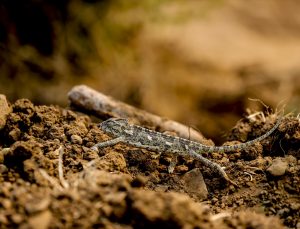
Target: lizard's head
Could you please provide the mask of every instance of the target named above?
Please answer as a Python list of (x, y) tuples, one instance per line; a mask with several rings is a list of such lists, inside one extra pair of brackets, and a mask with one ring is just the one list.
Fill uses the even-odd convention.
[(113, 137), (118, 137), (123, 136), (128, 128), (129, 124), (127, 119), (121, 118), (111, 118), (99, 124), (99, 128), (107, 134)]

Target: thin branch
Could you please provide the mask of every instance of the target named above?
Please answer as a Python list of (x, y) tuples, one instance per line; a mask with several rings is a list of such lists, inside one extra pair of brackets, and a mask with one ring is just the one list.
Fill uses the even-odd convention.
[(155, 115), (122, 102), (105, 95), (84, 85), (80, 85), (72, 88), (70, 92), (68, 93), (68, 97), (72, 105), (77, 108), (86, 112), (91, 112), (100, 118), (106, 119), (111, 117), (122, 118), (130, 119), (134, 123), (142, 126), (151, 127), (156, 126), (160, 132), (169, 131), (176, 132), (179, 136), (188, 139), (190, 133), (192, 139), (200, 142), (204, 139), (203, 135), (199, 132), (193, 129), (191, 129), (189, 134), (188, 126), (182, 124), (172, 120)]
[(269, 106), (266, 105), (262, 100), (253, 98), (247, 98), (251, 101), (258, 102), (263, 105), (266, 109), (268, 112)]
[(54, 187), (61, 191), (63, 191), (63, 188), (53, 177), (49, 176), (49, 174), (43, 169), (38, 169), (38, 170), (43, 177)]
[(59, 179), (62, 186), (66, 189), (70, 188), (69, 187), (69, 183), (64, 179), (63, 170), (63, 155), (64, 151), (62, 146), (60, 146), (58, 150), (59, 150), (59, 160), (58, 165)]

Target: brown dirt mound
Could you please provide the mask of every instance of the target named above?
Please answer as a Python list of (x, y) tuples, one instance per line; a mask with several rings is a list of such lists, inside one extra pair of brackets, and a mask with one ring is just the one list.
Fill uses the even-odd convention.
[[(89, 148), (97, 142), (109, 139), (88, 116), (54, 106), (35, 106), (28, 100), (22, 99), (9, 106), (0, 118), (5, 124), (0, 127), (0, 224), (4, 227), (24, 227), (43, 228), (72, 227), (121, 228), (274, 228), (296, 228), (300, 226), (300, 171), (299, 142), (300, 130), (299, 119), (287, 116), (276, 132), (260, 143), (246, 150), (228, 153), (215, 153), (204, 156), (224, 166), (228, 174), (239, 186), (238, 188), (227, 184), (208, 168), (204, 167), (198, 162), (188, 157), (179, 157), (174, 173), (168, 174), (169, 155), (146, 151), (121, 144), (101, 150), (99, 155)], [(277, 115), (270, 115), (264, 120), (257, 117), (254, 121), (244, 120), (238, 123), (229, 136), (230, 142), (250, 140), (264, 133), (274, 125)], [(59, 177), (60, 147), (63, 147), (62, 165), (64, 178)], [(206, 186), (201, 188), (195, 180), (202, 176)], [(197, 191), (199, 187), (203, 193), (207, 190), (206, 195), (200, 195)]]

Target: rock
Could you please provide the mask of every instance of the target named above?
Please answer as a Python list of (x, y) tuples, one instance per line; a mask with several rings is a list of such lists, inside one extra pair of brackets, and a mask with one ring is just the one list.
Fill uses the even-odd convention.
[(1, 204), (4, 208), (4, 209), (8, 210), (12, 208), (12, 204), (11, 200), (7, 199), (2, 199)]
[(274, 159), (271, 165), (267, 170), (271, 175), (277, 177), (275, 176), (280, 176), (284, 175), (288, 167), (288, 163), (282, 158), (278, 158)]
[(18, 128), (16, 128), (14, 129), (9, 132), (9, 136), (11, 140), (16, 141), (14, 142), (18, 141), (21, 135), (21, 130)]
[(182, 178), (185, 184), (185, 189), (190, 195), (194, 195), (198, 197), (200, 199), (206, 199), (208, 195), (208, 191), (201, 172), (200, 169), (196, 168), (186, 173)]
[(12, 215), (11, 218), (12, 222), (16, 224), (20, 224), (23, 220), (24, 222), (24, 216), (20, 214), (16, 213)]
[(78, 135), (73, 134), (72, 136), (71, 134), (71, 142), (74, 144), (80, 144), (81, 146), (82, 142), (82, 138)]
[(10, 106), (9, 106), (5, 95), (0, 94), (0, 131), (5, 126), (6, 122), (7, 116), (12, 110)]
[(4, 173), (8, 171), (8, 169), (4, 164), (0, 164), (0, 174)]
[(31, 214), (39, 212), (44, 211), (47, 209), (50, 204), (51, 201), (49, 197), (47, 195), (46, 197), (41, 199), (37, 199), (37, 198), (30, 201), (25, 204), (25, 208), (28, 213)]
[(28, 219), (28, 222), (30, 226), (30, 228), (37, 229), (44, 229), (49, 228), (49, 226), (51, 221), (52, 215), (50, 211), (48, 210), (41, 212), (32, 216)]

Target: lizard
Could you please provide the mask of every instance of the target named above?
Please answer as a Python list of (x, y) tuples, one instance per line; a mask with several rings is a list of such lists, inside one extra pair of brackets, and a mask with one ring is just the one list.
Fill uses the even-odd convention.
[(214, 171), (218, 172), (225, 180), (236, 186), (238, 185), (230, 179), (222, 167), (218, 164), (209, 160), (200, 154), (204, 152), (210, 153), (213, 152), (226, 152), (238, 150), (243, 150), (256, 143), (270, 136), (278, 127), (282, 121), (282, 117), (280, 117), (271, 129), (259, 137), (246, 142), (233, 145), (215, 146), (208, 146), (195, 141), (188, 140), (183, 138), (161, 133), (136, 125), (130, 124), (127, 119), (121, 118), (111, 118), (99, 124), (99, 128), (113, 139), (95, 144), (91, 149), (96, 151), (100, 148), (111, 146), (120, 143), (124, 143), (128, 145), (156, 152), (163, 152), (172, 153), (176, 155), (188, 155), (197, 159), (205, 165), (209, 167)]

